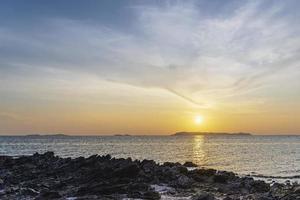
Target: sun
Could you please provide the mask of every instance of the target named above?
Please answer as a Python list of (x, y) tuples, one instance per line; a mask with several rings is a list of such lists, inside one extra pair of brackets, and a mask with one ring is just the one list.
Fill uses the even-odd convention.
[(203, 116), (199, 115), (196, 115), (194, 118), (194, 123), (198, 125), (202, 124), (203, 122)]

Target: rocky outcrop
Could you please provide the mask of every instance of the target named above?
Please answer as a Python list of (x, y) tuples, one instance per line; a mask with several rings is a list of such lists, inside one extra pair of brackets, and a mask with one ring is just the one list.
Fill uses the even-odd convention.
[[(263, 181), (255, 180), (250, 177), (239, 177), (231, 172), (219, 171), (211, 169), (195, 168), (196, 165), (188, 162), (183, 165), (179, 163), (170, 163), (158, 164), (151, 160), (142, 160), (144, 161), (120, 158), (119, 159), (113, 158), (109, 155), (104, 156), (94, 155), (87, 158), (80, 157), (76, 158), (62, 158), (55, 156), (53, 152), (47, 152), (43, 154), (37, 153), (31, 156), (24, 156), (17, 158), (6, 156), (0, 156), (0, 199), (75, 199), (115, 199), (131, 198), (136, 199), (160, 199), (162, 195), (184, 196), (194, 200), (233, 199), (241, 199), (274, 200), (281, 199), (285, 200), (296, 199), (300, 199), (299, 185), (286, 185), (277, 183), (271, 186)], [(173, 189), (169, 191), (163, 193), (156, 191), (154, 185), (163, 185)], [(192, 167), (191, 171), (186, 167)]]

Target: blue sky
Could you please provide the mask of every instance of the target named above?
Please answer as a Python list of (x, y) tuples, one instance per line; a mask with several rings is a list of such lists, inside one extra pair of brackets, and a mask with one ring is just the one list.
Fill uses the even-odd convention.
[[(0, 18), (0, 114), (2, 133), (45, 132), (78, 132), (102, 133), (123, 131), (144, 132), (150, 128), (146, 126), (134, 127), (139, 114), (151, 119), (156, 110), (163, 112), (158, 120), (153, 122), (157, 128), (149, 132), (167, 132), (187, 127), (183, 126), (171, 127), (165, 119), (179, 120), (183, 115), (185, 119), (197, 113), (203, 113), (213, 121), (223, 120), (215, 115), (232, 118), (226, 125), (215, 122), (205, 128), (209, 130), (242, 130), (261, 132), (300, 132), (300, 127), (293, 124), (299, 123), (300, 77), (300, 50), (299, 1), (176, 1), (23, 1), (1, 1)], [(97, 124), (105, 123), (102, 118), (109, 112), (114, 114), (116, 108), (120, 113), (110, 117), (111, 124), (117, 120), (121, 125), (116, 129), (108, 125), (106, 129)], [(241, 127), (233, 127), (233, 121), (237, 118), (246, 124)], [(139, 104), (142, 113), (135, 114), (131, 111)], [(79, 120), (81, 116), (94, 119), (93, 123)], [(61, 111), (72, 114), (65, 116), (59, 116), (53, 111)], [(81, 126), (71, 128), (74, 121), (80, 121)], [(128, 115), (132, 115), (132, 121), (121, 120)], [(258, 121), (248, 124), (249, 119), (257, 119), (259, 115)], [(271, 121), (276, 121), (277, 127), (273, 127)], [(173, 112), (178, 113), (177, 119)]]

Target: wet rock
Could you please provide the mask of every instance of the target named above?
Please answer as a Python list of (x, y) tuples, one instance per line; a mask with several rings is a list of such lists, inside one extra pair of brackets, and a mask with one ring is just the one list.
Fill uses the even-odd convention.
[(57, 199), (62, 197), (58, 192), (54, 191), (42, 191), (40, 195), (36, 198), (36, 200), (51, 199)]
[(223, 199), (224, 200), (234, 200), (234, 199), (228, 196)]
[(264, 182), (265, 181), (258, 180), (256, 180), (252, 182), (251, 183), (250, 191), (253, 192), (268, 192), (270, 189), (270, 185)]
[(21, 188), (21, 193), (22, 195), (31, 196), (36, 196), (40, 193), (39, 192), (31, 188)]
[(212, 176), (216, 174), (216, 170), (212, 169), (196, 169), (195, 172), (196, 170), (197, 174), (204, 176)]
[(221, 171), (218, 172), (218, 173), (214, 175), (214, 179), (213, 177), (214, 182), (221, 183), (226, 183), (230, 180), (232, 180), (236, 178), (235, 174), (231, 172)]
[(130, 164), (126, 164), (126, 165), (119, 168), (114, 171), (114, 176), (125, 177), (129, 177), (133, 178), (137, 176), (138, 175), (140, 170), (138, 166), (136, 165), (138, 164), (132, 163), (128, 163)]
[(156, 200), (159, 200), (161, 197), (159, 193), (151, 190), (147, 191), (144, 191), (146, 192), (140, 191), (136, 191), (128, 195), (128, 197), (138, 199)]
[(149, 173), (153, 171), (156, 166), (156, 163), (152, 160), (144, 160), (141, 162), (141, 166), (145, 173)]
[(203, 194), (198, 194), (192, 197), (192, 200), (215, 200), (215, 199), (214, 195), (207, 193), (201, 193)]
[(185, 167), (198, 167), (198, 165), (192, 162), (188, 162), (190, 161), (186, 162), (183, 164)]
[(162, 164), (164, 165), (162, 166), (169, 167), (181, 166), (181, 164), (177, 162), (175, 163), (170, 162), (166, 162)]
[(184, 188), (188, 188), (192, 187), (192, 185), (194, 181), (190, 178), (184, 175), (180, 175), (171, 185), (175, 187)]
[[(299, 194), (300, 196), (300, 186), (296, 186), (293, 190), (293, 191), (295, 194)], [(1, 182), (0, 184), (1, 186)]]
[(0, 189), (3, 187), (4, 183), (4, 182), (0, 177)]
[(200, 191), (200, 194), (193, 196), (193, 199), (216, 199), (235, 200), (239, 199), (248, 200), (282, 200), (299, 199), (300, 193), (299, 185), (295, 184), (291, 185), (279, 184), (275, 183), (271, 186), (263, 181), (259, 181), (249, 177), (243, 177), (241, 178), (230, 172), (217, 171), (213, 169), (201, 169), (187, 170), (187, 166), (191, 166), (190, 164), (170, 163), (158, 164), (151, 160), (135, 161), (131, 159), (117, 158), (112, 158), (108, 155), (104, 156), (95, 155), (87, 158), (82, 157), (74, 158), (60, 158), (56, 156), (51, 152), (47, 152), (43, 154), (35, 154), (32, 156), (24, 156), (17, 158), (6, 157), (0, 156), (0, 199), (64, 199), (75, 196), (81, 199), (122, 199), (127, 197), (142, 199), (160, 199), (159, 193), (155, 191), (151, 185), (161, 185), (172, 188), (172, 192), (166, 192), (169, 194), (181, 196), (190, 196)]

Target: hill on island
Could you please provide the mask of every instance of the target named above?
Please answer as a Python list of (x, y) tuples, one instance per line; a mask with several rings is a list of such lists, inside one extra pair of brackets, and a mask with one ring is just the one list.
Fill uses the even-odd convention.
[(213, 136), (224, 135), (236, 135), (247, 136), (251, 136), (251, 134), (249, 133), (245, 133), (241, 132), (237, 133), (232, 133), (216, 132), (178, 132), (172, 135), (173, 136), (188, 136), (203, 135), (209, 135)]

